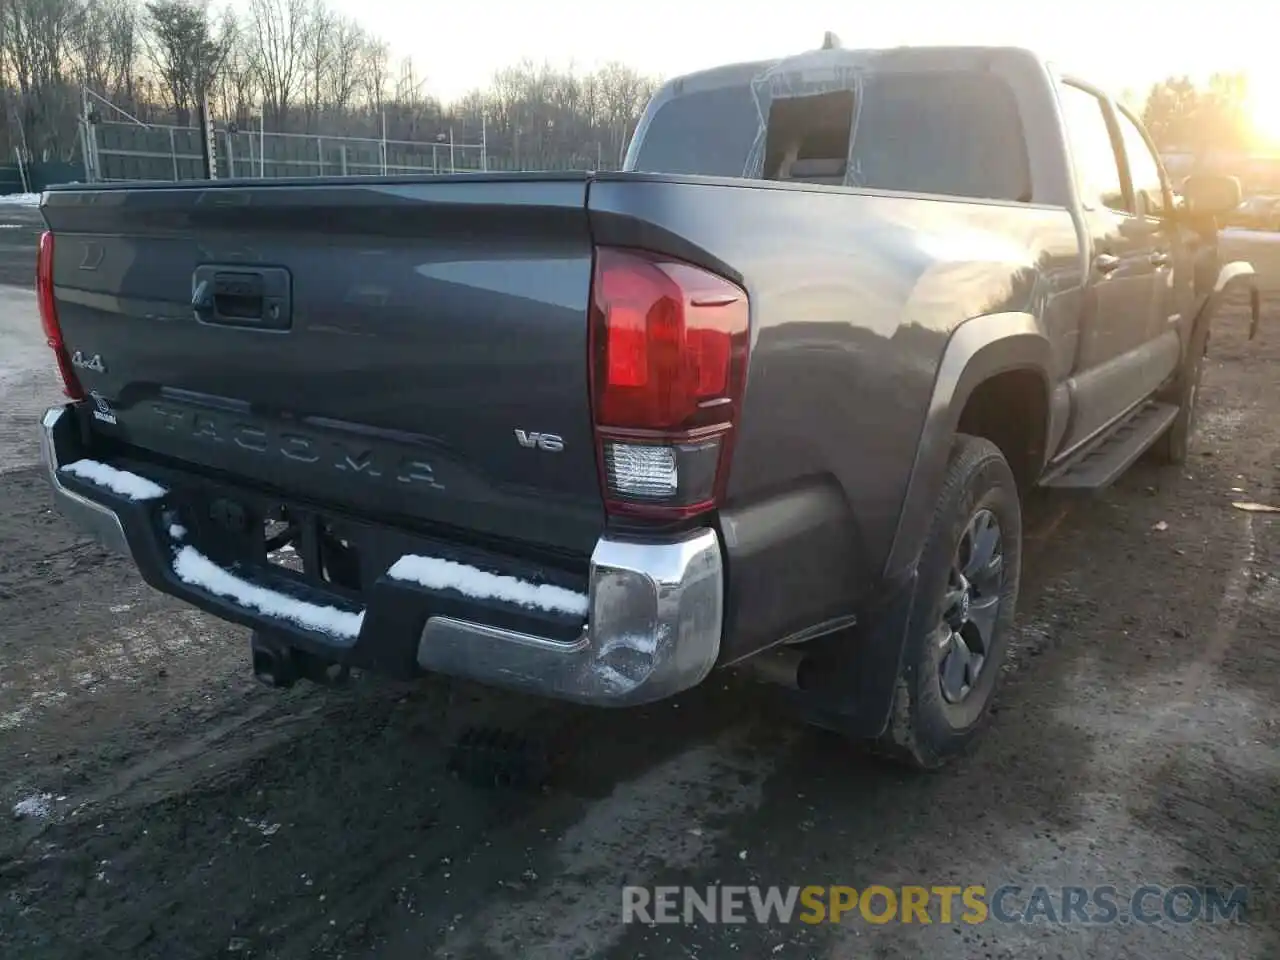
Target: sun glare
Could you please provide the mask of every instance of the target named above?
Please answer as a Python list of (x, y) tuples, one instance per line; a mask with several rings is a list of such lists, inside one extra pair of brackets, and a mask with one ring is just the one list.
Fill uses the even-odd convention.
[(1256, 136), (1267, 144), (1280, 145), (1280, 84), (1258, 84), (1250, 93), (1250, 117)]

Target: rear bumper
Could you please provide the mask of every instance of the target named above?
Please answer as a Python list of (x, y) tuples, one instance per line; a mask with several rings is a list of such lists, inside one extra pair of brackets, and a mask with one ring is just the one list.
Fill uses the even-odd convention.
[[(471, 597), (450, 588), (390, 577), (388, 566), (362, 594), (363, 604), (301, 585), (259, 569), (213, 568), (213, 576), (191, 576), (192, 564), (176, 569), (176, 557), (196, 551), (179, 519), (180, 491), (141, 501), (61, 469), (85, 456), (72, 406), (49, 409), (42, 422), (42, 455), (58, 510), (109, 548), (132, 557), (147, 583), (227, 620), (270, 633), (276, 641), (328, 661), (397, 677), (435, 671), (585, 704), (624, 706), (659, 700), (701, 683), (719, 657), (723, 620), (725, 573), (717, 533), (707, 528), (658, 542), (601, 536), (592, 555), (585, 586), (585, 615), (528, 611), (501, 596)], [(406, 554), (426, 554), (430, 545), (389, 529)], [(210, 562), (198, 554), (197, 572), (211, 570)], [(496, 562), (483, 572), (511, 576)], [(359, 627), (326, 629), (331, 622)], [(291, 618), (270, 611), (293, 609)]]

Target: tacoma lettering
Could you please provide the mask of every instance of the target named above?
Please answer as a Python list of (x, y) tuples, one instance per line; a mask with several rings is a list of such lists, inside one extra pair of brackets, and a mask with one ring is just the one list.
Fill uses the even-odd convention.
[(370, 478), (379, 478), (383, 473), (374, 466), (374, 451), (367, 448), (359, 451), (344, 450), (342, 458), (336, 465), (337, 469), (356, 473), (365, 472)]
[(192, 441), (220, 445), (228, 441), (240, 450), (267, 458), (278, 458), (299, 465), (329, 468), (346, 475), (442, 491), (446, 488), (437, 480), (432, 464), (415, 456), (398, 456), (396, 452), (324, 436), (304, 433), (292, 427), (286, 430), (232, 419), (206, 410), (196, 411), (184, 410), (166, 404), (155, 403), (150, 406), (160, 427), (166, 433), (183, 434)]

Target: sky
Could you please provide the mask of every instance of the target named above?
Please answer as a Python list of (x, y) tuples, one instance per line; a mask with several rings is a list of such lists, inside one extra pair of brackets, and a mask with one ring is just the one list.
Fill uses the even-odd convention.
[(483, 0), (477, 3), (438, 3), (409, 0), (327, 0), (330, 5), (390, 42), (395, 55), (411, 55), (429, 93), (447, 101), (486, 83), (496, 69), (526, 59), (587, 70), (609, 60), (621, 60), (645, 72), (668, 76), (735, 61), (786, 55), (819, 46), (825, 30), (834, 30), (847, 48), (962, 43), (1027, 46), (1118, 95), (1126, 88), (1141, 92), (1166, 75), (1186, 73), (1201, 81), (1214, 71), (1253, 69), (1253, 85), (1264, 109), (1280, 118), (1280, 51), (1261, 0), (1197, 0), (1185, 4), (1174, 0), (899, 0), (796, 0), (772, 4), (757, 0)]

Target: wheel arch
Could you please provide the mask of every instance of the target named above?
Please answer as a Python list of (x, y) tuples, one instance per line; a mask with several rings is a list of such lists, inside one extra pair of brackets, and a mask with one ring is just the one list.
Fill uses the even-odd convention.
[[(991, 426), (988, 396), (1004, 397), (1009, 389), (1031, 390), (1036, 402), (1028, 415), (1027, 433), (1034, 438), (1014, 470), (1020, 481), (1035, 479), (1047, 458), (1047, 447), (1057, 412), (1052, 387), (1052, 348), (1033, 314), (1012, 312), (982, 315), (966, 321), (954, 330), (942, 355), (895, 532), (885, 566), (885, 578), (893, 578), (916, 562), (943, 478), (954, 437), (963, 423)], [(1010, 428), (1003, 438), (987, 436), (999, 446), (1020, 443)], [(985, 406), (976, 414), (971, 402), (976, 397)], [(999, 421), (1006, 425), (1012, 422), (1006, 415)]]

